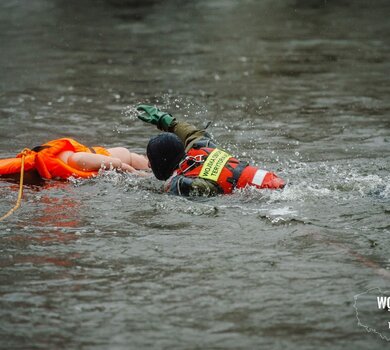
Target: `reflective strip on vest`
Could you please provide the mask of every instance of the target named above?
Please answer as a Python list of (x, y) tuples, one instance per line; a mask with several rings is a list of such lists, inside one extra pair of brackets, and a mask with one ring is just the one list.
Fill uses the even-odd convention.
[(265, 177), (268, 172), (264, 170), (258, 169), (260, 170), (257, 170), (251, 182), (252, 184), (256, 185), (261, 186)]
[(232, 156), (229, 154), (219, 149), (214, 149), (208, 156), (202, 167), (199, 177), (205, 179), (211, 180), (217, 182), (218, 179), (225, 165)]

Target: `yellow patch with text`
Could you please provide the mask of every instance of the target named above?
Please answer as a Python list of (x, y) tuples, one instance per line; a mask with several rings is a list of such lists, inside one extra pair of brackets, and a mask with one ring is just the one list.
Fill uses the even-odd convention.
[(208, 156), (202, 167), (199, 177), (205, 179), (211, 180), (216, 182), (218, 179), (221, 172), (223, 168), (227, 162), (232, 156), (229, 154), (219, 149), (214, 149)]

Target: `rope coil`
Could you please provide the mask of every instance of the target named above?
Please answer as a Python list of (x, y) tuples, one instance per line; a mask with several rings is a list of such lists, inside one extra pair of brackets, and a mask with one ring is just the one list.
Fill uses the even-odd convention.
[(21, 163), (20, 178), (19, 191), (17, 201), (14, 207), (1, 217), (0, 216), (0, 221), (2, 221), (8, 217), (19, 208), (22, 199), (23, 193), (24, 170), (25, 156), (30, 152), (32, 152), (28, 149), (24, 149), (21, 153)]

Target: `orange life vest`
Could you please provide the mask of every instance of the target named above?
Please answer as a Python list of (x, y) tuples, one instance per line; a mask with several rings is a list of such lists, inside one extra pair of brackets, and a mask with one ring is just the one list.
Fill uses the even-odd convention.
[[(273, 173), (260, 169), (245, 162), (242, 162), (233, 157), (229, 157), (223, 167), (216, 181), (218, 185), (222, 190), (225, 195), (231, 193), (235, 188), (239, 189), (248, 186), (254, 186), (262, 189), (266, 188), (273, 189), (279, 189), (285, 187), (285, 181)], [(200, 148), (195, 147), (190, 149), (187, 153), (186, 157), (179, 165), (179, 167), (176, 171), (176, 175), (181, 175), (192, 178), (200, 177), (205, 162), (207, 158), (212, 152), (216, 150), (215, 148), (202, 147)]]
[[(81, 144), (74, 140), (69, 138), (63, 138), (50, 141), (34, 149), (29, 151), (25, 158), (25, 172), (36, 169), (40, 176), (45, 179), (66, 179), (72, 176), (83, 178), (88, 178), (97, 175), (98, 171), (81, 171), (70, 166), (58, 158), (59, 154), (64, 151), (82, 152), (95, 153), (109, 156), (110, 154), (104, 147), (94, 147), (90, 148)], [(21, 167), (21, 154), (17, 154), (16, 158), (0, 159), (0, 175), (8, 175), (18, 173), (20, 173)]]

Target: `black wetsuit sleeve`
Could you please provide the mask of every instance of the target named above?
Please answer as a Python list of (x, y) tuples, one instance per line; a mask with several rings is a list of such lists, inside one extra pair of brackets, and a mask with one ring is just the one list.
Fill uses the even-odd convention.
[(223, 193), (218, 185), (211, 181), (205, 179), (197, 178), (192, 178), (181, 175), (174, 176), (166, 188), (168, 193), (176, 195), (185, 196), (212, 196)]

